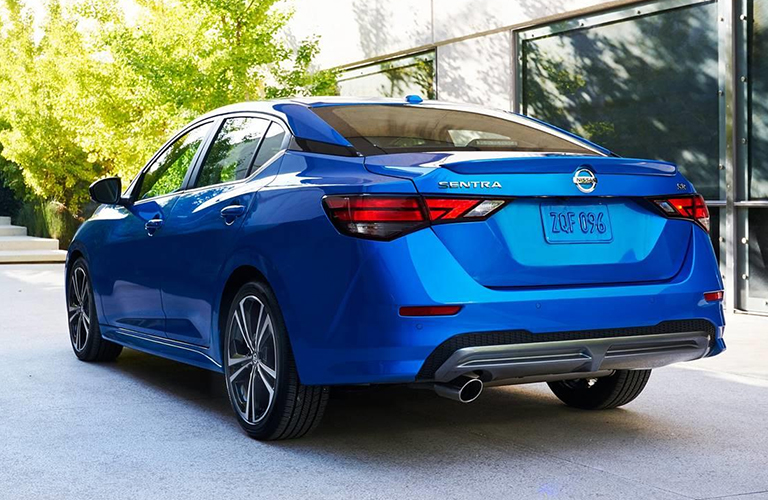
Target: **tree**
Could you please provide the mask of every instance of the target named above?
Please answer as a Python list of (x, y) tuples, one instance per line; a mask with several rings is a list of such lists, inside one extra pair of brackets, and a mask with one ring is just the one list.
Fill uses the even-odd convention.
[(119, 175), (126, 179), (133, 177), (144, 163), (171, 133), (195, 116), (225, 104), (247, 100), (294, 95), (335, 94), (337, 76), (331, 71), (311, 73), (310, 67), (317, 50), (317, 40), (309, 37), (292, 49), (281, 33), (291, 13), (276, 7), (277, 0), (137, 0), (137, 17), (129, 21), (117, 0), (80, 0), (65, 10), (57, 0), (48, 2), (46, 16), (37, 31), (21, 0), (0, 0), (0, 12), (4, 10), (3, 27), (0, 31), (0, 122), (8, 124), (0, 133), (1, 154), (19, 169), (26, 185), (40, 198), (59, 201), (76, 213), (87, 200), (87, 185), (103, 175)]

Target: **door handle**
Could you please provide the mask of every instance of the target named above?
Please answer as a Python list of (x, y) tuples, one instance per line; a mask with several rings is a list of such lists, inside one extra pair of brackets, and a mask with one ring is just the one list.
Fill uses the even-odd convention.
[(237, 204), (233, 204), (224, 208), (220, 212), (221, 216), (224, 220), (226, 225), (232, 225), (236, 219), (244, 214), (246, 210), (245, 206)]
[(163, 219), (155, 218), (150, 220), (145, 223), (145, 229), (149, 236), (153, 236), (156, 231), (162, 226), (164, 222)]

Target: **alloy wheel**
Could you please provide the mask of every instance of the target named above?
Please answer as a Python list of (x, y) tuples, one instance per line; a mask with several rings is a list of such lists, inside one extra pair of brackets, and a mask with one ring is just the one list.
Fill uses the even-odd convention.
[(265, 418), (273, 404), (277, 381), (278, 359), (273, 321), (268, 308), (259, 298), (253, 295), (249, 295), (241, 299), (231, 318), (227, 349), (227, 382), (237, 410), (243, 420), (250, 424), (255, 424)]
[(76, 352), (81, 352), (86, 346), (90, 333), (91, 327), (90, 304), (90, 291), (87, 275), (83, 267), (76, 267), (72, 273), (70, 280), (68, 307), (68, 314), (70, 334), (72, 344)]

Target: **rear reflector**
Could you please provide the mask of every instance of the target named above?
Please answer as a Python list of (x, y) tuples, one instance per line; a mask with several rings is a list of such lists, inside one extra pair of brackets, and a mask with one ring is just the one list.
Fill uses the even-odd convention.
[(710, 302), (714, 302), (723, 300), (724, 296), (724, 292), (722, 291), (714, 291), (712, 292), (707, 292), (703, 294), (704, 296), (705, 301)]
[(671, 197), (653, 200), (666, 216), (670, 218), (680, 218), (690, 220), (697, 223), (708, 232), (710, 228), (710, 219), (708, 209), (706, 203), (701, 195), (697, 195)]
[(454, 305), (450, 306), (405, 306), (400, 308), (400, 316), (444, 316), (455, 315), (461, 310), (462, 306), (458, 305)]
[(341, 233), (349, 235), (373, 239), (389, 240), (432, 224), (441, 223), (484, 220), (506, 204), (506, 200), (474, 198), (436, 198), (416, 196), (378, 195), (345, 195), (343, 196), (326, 196), (323, 201), (330, 219)]

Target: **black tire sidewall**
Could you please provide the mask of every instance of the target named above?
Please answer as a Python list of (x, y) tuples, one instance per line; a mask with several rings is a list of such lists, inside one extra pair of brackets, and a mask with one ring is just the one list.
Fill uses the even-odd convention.
[[(592, 410), (611, 409), (628, 403), (635, 399), (644, 388), (652, 370), (617, 370), (612, 376), (598, 378), (594, 386), (590, 388), (582, 387), (577, 388), (564, 381), (547, 383), (551, 390), (559, 399), (569, 406), (581, 409)], [(644, 378), (641, 384), (635, 385), (638, 378)]]
[[(268, 286), (258, 282), (249, 282), (242, 286), (233, 300), (228, 313), (222, 351), (226, 389), (232, 409), (240, 425), (249, 435), (263, 439), (268, 439), (277, 432), (283, 418), (284, 409), (288, 403), (289, 393), (289, 387), (295, 389), (297, 382), (294, 363), (291, 354), (287, 333), (281, 312), (273, 293)], [(240, 415), (229, 381), (230, 372), (227, 361), (234, 313), (242, 299), (250, 295), (254, 295), (267, 307), (273, 323), (277, 360), (275, 390), (274, 401), (266, 416), (260, 421), (255, 424), (248, 423)]]

